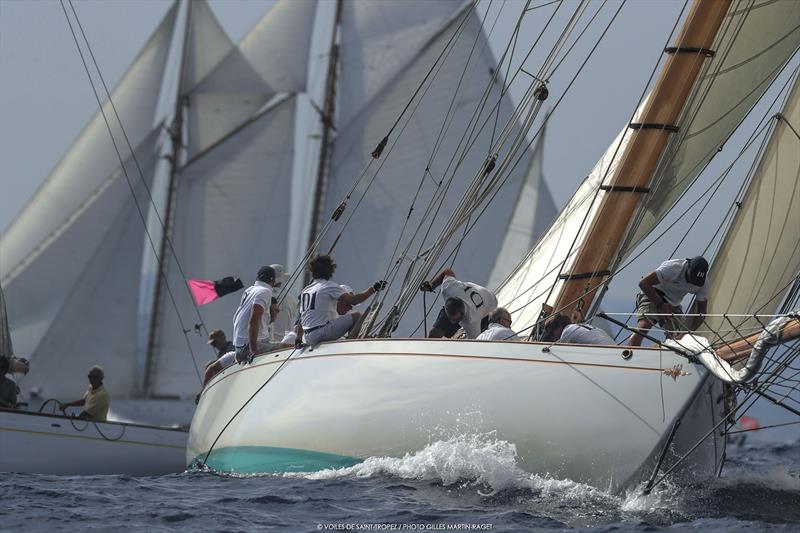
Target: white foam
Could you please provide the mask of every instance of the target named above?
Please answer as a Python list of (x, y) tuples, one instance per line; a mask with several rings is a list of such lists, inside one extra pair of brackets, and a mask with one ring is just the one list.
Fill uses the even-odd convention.
[(513, 444), (496, 438), (493, 433), (460, 435), (431, 443), (421, 450), (407, 454), (401, 458), (385, 457), (372, 457), (352, 467), (324, 470), (312, 473), (298, 474), (307, 479), (318, 480), (345, 478), (366, 478), (385, 475), (406, 479), (438, 481), (447, 486), (462, 482), (490, 488), (490, 492), (480, 492), (488, 496), (504, 490), (513, 489), (531, 490), (546, 496), (554, 494), (564, 498), (586, 499), (587, 497), (607, 499), (612, 497), (596, 488), (569, 480), (564, 480), (529, 473), (517, 467), (517, 451)]

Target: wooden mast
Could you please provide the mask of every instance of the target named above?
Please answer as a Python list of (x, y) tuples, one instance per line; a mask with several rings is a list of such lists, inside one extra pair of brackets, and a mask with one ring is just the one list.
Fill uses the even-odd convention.
[(664, 50), (669, 56), (639, 122), (631, 124), (630, 140), (614, 173), (603, 189), (607, 191), (599, 205), (598, 212), (570, 271), (561, 275), (565, 281), (556, 300), (555, 309), (565, 314), (576, 316), (583, 316), (590, 307), (598, 288), (603, 284), (608, 276), (639, 204), (649, 191), (647, 187), (671, 135), (678, 131), (676, 123), (688, 96), (707, 58), (713, 56), (712, 45), (731, 4), (731, 0), (696, 0), (692, 6), (674, 47)]
[(176, 181), (183, 140), (183, 111), (186, 100), (183, 90), (183, 80), (192, 13), (192, 1), (188, 0), (186, 4), (186, 16), (180, 63), (178, 71), (178, 86), (173, 121), (169, 129), (172, 146), (172, 151), (169, 157), (170, 167), (166, 203), (163, 214), (161, 240), (159, 244), (159, 255), (156, 259), (158, 264), (152, 306), (149, 323), (143, 384), (143, 391), (146, 396), (150, 396), (152, 385), (152, 375), (154, 370), (156, 342), (162, 301), (164, 297), (163, 287), (166, 282), (167, 270), (167, 254), (169, 249), (170, 227), (173, 215), (174, 194), (176, 187)]
[[(334, 22), (329, 50), (324, 100), (321, 115), (322, 131), (314, 193), (314, 200), (312, 208), (309, 231), (308, 249), (310, 250), (317, 236), (317, 232), (321, 226), (320, 222), (325, 183), (325, 178), (329, 161), (331, 139), (335, 110), (335, 104), (337, 73), (337, 69), (339, 54), (338, 33), (341, 20), (342, 8), (342, 0), (337, 0), (335, 9)], [(305, 272), (306, 282), (310, 281), (308, 272)]]

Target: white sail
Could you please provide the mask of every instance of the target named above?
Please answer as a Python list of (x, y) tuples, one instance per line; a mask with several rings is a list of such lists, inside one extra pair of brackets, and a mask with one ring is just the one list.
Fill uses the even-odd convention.
[(441, 30), (445, 22), (465, 4), (465, 0), (407, 0), (403, 2), (373, 2), (356, 0), (343, 3), (341, 26), (341, 58), (339, 90), (339, 113), (338, 122), (340, 129), (345, 126), (377, 96), (398, 73), (414, 59), (435, 34)]
[[(782, 119), (777, 120), (766, 148), (723, 243), (713, 262), (709, 290), (709, 312), (715, 314), (726, 313), (739, 314), (775, 312), (793, 279), (800, 270), (800, 136), (800, 81), (796, 83), (782, 111)], [(754, 318), (732, 318), (734, 324), (745, 336), (762, 327)], [(740, 336), (727, 321), (720, 319), (708, 319), (713, 329), (726, 332), (725, 338), (729, 340)]]
[(548, 228), (558, 213), (551, 194), (543, 178), (543, 154), (545, 134), (543, 129), (533, 149), (527, 175), (515, 204), (513, 212), (499, 252), (489, 277), (487, 287), (497, 288), (525, 257), (531, 248)]
[[(207, 149), (253, 116), (273, 97), (280, 92), (298, 93), (305, 90), (310, 46), (317, 0), (279, 0), (244, 38), (237, 47), (228, 49), (224, 56), (207, 75), (186, 86), (189, 102), (187, 144), (189, 157), (193, 157)], [(218, 50), (223, 49), (223, 40), (217, 35)]]
[(623, 153), (630, 138), (625, 128), (617, 137), (566, 205), (541, 239), (517, 268), (502, 285), (497, 294), (499, 306), (506, 307), (513, 315), (515, 330), (522, 331), (537, 322), (543, 304), (553, 302), (563, 281), (558, 278), (562, 272), (568, 272), (588, 232), (589, 225), (584, 222), (594, 218), (605, 192), (598, 189), (608, 174), (612, 175), (620, 161), (619, 154)]
[[(178, 177), (172, 243), (187, 277), (191, 279), (218, 279), (228, 276), (239, 276), (245, 285), (251, 284), (259, 266), (284, 262), (287, 246), (293, 151), (295, 98), (288, 98), (269, 108), (182, 169)], [(152, 378), (151, 394), (158, 396), (189, 395), (196, 393), (199, 385), (175, 310), (165, 294), (161, 309), (161, 321), (156, 332), (155, 372)], [(241, 295), (231, 294), (200, 308), (207, 329), (222, 329), (231, 339), (232, 319)], [(168, 279), (181, 316), (188, 329), (199, 321), (176, 266), (170, 258)], [(204, 363), (213, 357), (204, 336), (191, 332), (189, 338), (202, 369)]]
[[(7, 229), (0, 242), (0, 276), (5, 284), (27, 257), (53, 235), (65, 222), (98, 188), (120, 164), (115, 152), (102, 116), (97, 112), (28, 204)], [(112, 93), (114, 103), (133, 146), (138, 146), (154, 127), (156, 110), (177, 9), (173, 6), (147, 42)], [(110, 105), (106, 102), (104, 109), (112, 125), (113, 133), (125, 155), (127, 151), (123, 137)]]
[[(438, 182), (454, 171), (446, 169), (491, 78), (491, 70), (496, 64), (477, 16), (473, 13), (450, 50), (449, 55), (401, 134), (399, 126), (391, 138), (380, 160), (374, 164), (365, 181), (372, 179), (377, 166), (382, 166), (354, 218), (332, 253), (338, 265), (337, 280), (359, 287), (384, 277), (391, 263), (394, 248), (441, 128), (451, 101), (456, 93), (452, 122), (442, 137), (440, 149), (430, 165), (430, 175), (425, 177), (421, 192), (401, 244), (405, 245), (421, 218)], [(340, 129), (334, 144), (322, 213), (324, 217), (336, 208), (370, 157), (370, 153), (387, 132), (462, 20), (457, 17), (450, 19), (384, 89), (379, 92), (350, 123)], [(489, 208), (459, 247), (457, 273), (462, 278), (485, 284), (507, 229), (511, 214), (508, 208), (518, 197), (527, 168), (530, 155), (526, 153)], [(485, 161), (492, 138), (492, 127), (486, 126), (476, 133), (477, 139), (457, 171), (450, 189), (440, 209), (427, 243), (431, 243), (468, 184)], [(405, 318), (399, 334), (411, 333), (422, 319), (422, 310), (414, 306)], [(507, 96), (500, 100), (498, 124), (504, 125), (512, 114), (512, 105)], [(489, 108), (499, 101), (502, 83), (492, 85), (488, 98)], [(334, 226), (319, 250), (328, 251), (340, 226)], [(467, 84), (456, 85), (465, 67)], [(353, 209), (361, 194), (357, 191), (349, 209)], [(419, 236), (411, 251), (416, 253)], [(404, 263), (400, 269), (403, 274), (408, 263)], [(469, 52), (477, 41), (472, 58)], [(465, 9), (459, 16), (470, 16)], [(399, 282), (392, 290), (400, 289)]]
[(187, 90), (192, 89), (201, 81), (207, 77), (211, 72), (233, 49), (234, 45), (210, 8), (206, 0), (194, 0), (187, 3), (189, 20), (185, 40), (186, 47), (181, 75), (181, 86)]
[(708, 71), (697, 83), (678, 122), (681, 131), (674, 136), (653, 179), (649, 199), (640, 211), (630, 250), (647, 235), (725, 142), (777, 75), (784, 64), (800, 45), (800, 3), (795, 0), (739, 0), (733, 3), (714, 44), (715, 57), (708, 61)]
[[(30, 358), (32, 369), (23, 384), (26, 392), (37, 388), (44, 397), (66, 397), (80, 395), (86, 371), (92, 364), (100, 364), (106, 369), (106, 384), (117, 398), (134, 394), (136, 321), (142, 249), (146, 242), (143, 224), (122, 169), (118, 168), (103, 181), (93, 193), (62, 225), (55, 233), (28, 257), (23, 267), (11, 274), (4, 283), (8, 305), (10, 326), (13, 330), (18, 355)], [(148, 200), (144, 182), (149, 186), (157, 157), (156, 142), (161, 132), (158, 128), (152, 132), (137, 151), (137, 159), (143, 171), (145, 182), (140, 179), (132, 158), (127, 159), (125, 166), (140, 206), (146, 210)]]

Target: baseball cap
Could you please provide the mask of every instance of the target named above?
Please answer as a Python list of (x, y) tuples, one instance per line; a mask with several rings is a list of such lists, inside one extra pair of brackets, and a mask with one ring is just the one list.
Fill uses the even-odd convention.
[(704, 286), (709, 266), (705, 258), (701, 256), (697, 256), (688, 260), (687, 281), (692, 284), (698, 286)]
[(274, 269), (270, 266), (262, 266), (259, 270), (257, 274), (257, 280), (267, 283), (274, 283), (276, 278), (276, 273)]

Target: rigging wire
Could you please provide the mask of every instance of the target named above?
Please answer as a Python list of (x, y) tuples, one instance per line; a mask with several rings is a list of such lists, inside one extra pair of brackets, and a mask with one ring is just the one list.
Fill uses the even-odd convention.
[[(152, 236), (147, 228), (147, 222), (142, 208), (136, 196), (134, 186), (129, 175), (118, 145), (113, 133), (110, 123), (104, 109), (96, 87), (92, 78), (91, 73), (71, 20), (64, 4), (64, 0), (60, 0), (60, 3), (75, 43), (88, 78), (92, 87), (93, 92), (110, 137), (116, 154), (120, 162), (121, 168), (124, 175), (140, 218), (144, 226), (144, 230), (147, 236), (153, 252), (156, 257), (159, 257)], [(198, 380), (202, 382), (198, 364), (192, 347), (186, 334), (184, 332), (184, 338), (186, 342)], [(176, 311), (177, 317), (181, 327), (185, 332), (185, 327), (178, 311), (176, 302), (166, 279), (164, 279), (168, 294)], [(124, 130), (120, 121), (120, 129)]]

